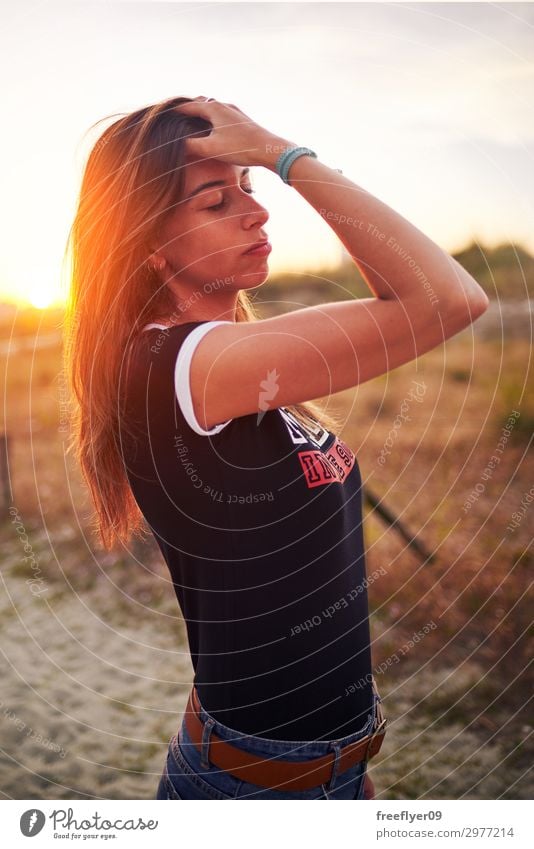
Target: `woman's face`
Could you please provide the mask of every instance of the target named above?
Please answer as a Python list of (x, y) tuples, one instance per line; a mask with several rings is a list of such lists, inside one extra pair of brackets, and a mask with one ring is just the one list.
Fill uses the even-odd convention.
[[(195, 292), (217, 291), (223, 296), (223, 289), (235, 299), (239, 290), (252, 288), (264, 283), (268, 275), (268, 255), (244, 253), (255, 243), (268, 237), (263, 228), (269, 217), (267, 210), (254, 199), (249, 169), (212, 159), (201, 162), (186, 160), (184, 198), (171, 211), (162, 230), (158, 255), (167, 261), (162, 273), (182, 299)], [(214, 283), (218, 288), (210, 290)]]

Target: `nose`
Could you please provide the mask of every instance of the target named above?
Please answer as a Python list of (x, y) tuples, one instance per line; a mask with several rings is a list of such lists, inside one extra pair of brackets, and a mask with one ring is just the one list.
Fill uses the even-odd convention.
[(253, 196), (249, 195), (246, 200), (247, 209), (243, 217), (243, 226), (247, 229), (257, 226), (263, 226), (269, 219), (269, 213), (265, 207), (255, 200)]

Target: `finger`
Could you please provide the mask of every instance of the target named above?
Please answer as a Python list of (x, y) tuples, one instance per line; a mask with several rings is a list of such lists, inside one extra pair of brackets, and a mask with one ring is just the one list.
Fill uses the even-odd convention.
[(208, 138), (195, 138), (185, 137), (184, 140), (186, 144), (186, 150), (188, 154), (200, 158), (209, 158), (210, 151), (206, 144), (208, 142)]
[(192, 105), (196, 103), (206, 103), (211, 102), (213, 103), (218, 102), (213, 98), (205, 96), (199, 96), (186, 101), (179, 105), (174, 108), (179, 108), (186, 107)]
[(190, 101), (174, 107), (175, 110), (184, 114), (188, 114), (197, 115), (201, 117), (207, 117), (213, 114), (212, 107), (216, 105), (216, 101), (211, 101), (197, 99)]

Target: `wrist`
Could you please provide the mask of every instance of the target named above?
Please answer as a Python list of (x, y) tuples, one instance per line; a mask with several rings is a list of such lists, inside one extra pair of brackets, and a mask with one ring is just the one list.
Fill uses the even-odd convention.
[(297, 144), (281, 137), (273, 136), (268, 136), (262, 143), (258, 151), (258, 164), (274, 172), (277, 171), (275, 167), (280, 155), (288, 149), (299, 146)]

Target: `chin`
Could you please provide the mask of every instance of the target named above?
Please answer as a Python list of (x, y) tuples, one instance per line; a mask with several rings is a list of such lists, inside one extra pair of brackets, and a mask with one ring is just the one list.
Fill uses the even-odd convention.
[(267, 281), (269, 274), (269, 270), (265, 268), (256, 272), (251, 272), (239, 276), (238, 281), (238, 288), (241, 290), (247, 290), (256, 288), (262, 285)]

